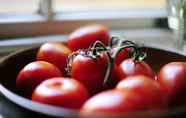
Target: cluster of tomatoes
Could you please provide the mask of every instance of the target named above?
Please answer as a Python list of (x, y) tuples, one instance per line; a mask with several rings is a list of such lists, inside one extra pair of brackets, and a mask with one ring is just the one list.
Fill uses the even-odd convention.
[(160, 71), (156, 74), (148, 64), (142, 58), (146, 55), (141, 52), (135, 43), (129, 41), (115, 40), (111, 41), (108, 30), (104, 25), (92, 25), (79, 28), (70, 34), (66, 43), (60, 42), (49, 42), (41, 45), (37, 53), (36, 61), (30, 63), (23, 68), (19, 73), (17, 77), (16, 84), (18, 91), (24, 96), (30, 98), (34, 101), (47, 104), (73, 109), (79, 109), (82, 114), (86, 115), (99, 112), (112, 113), (159, 110), (166, 109), (166, 108), (184, 104), (186, 97), (186, 63), (182, 62), (171, 62), (162, 67)]

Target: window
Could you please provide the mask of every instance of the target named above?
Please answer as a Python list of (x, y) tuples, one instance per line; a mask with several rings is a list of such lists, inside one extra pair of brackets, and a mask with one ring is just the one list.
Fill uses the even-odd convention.
[(87, 0), (53, 0), (53, 7), (55, 12), (70, 12), (87, 11), (101, 11), (110, 10), (108, 11), (115, 10), (120, 10), (124, 12), (126, 11), (124, 10), (130, 10), (139, 9), (143, 10), (144, 9), (164, 9), (166, 5), (166, 1), (164, 0), (155, 0), (157, 1), (151, 0), (93, 0), (95, 1)]
[(38, 7), (39, 0), (0, 0), (0, 15), (13, 14), (22, 14), (35, 13), (37, 12), (39, 5)]
[(153, 27), (156, 20), (161, 19), (166, 17), (166, 0), (0, 0), (0, 27), (4, 30), (0, 30), (0, 38), (27, 36), (43, 35), (67, 33), (73, 30), (73, 29), (82, 25), (94, 23), (100, 23), (108, 25), (109, 27), (113, 29), (132, 28), (136, 28)]

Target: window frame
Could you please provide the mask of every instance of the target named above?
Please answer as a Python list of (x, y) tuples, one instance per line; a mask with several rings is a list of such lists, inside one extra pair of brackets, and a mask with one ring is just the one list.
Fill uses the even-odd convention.
[[(38, 12), (38, 14), (18, 15), (8, 15), (1, 17), (0, 18), (0, 27), (4, 30), (0, 30), (0, 37), (1, 39), (6, 38), (17, 37), (34, 36), (43, 35), (62, 34), (66, 34), (70, 32), (74, 29), (80, 26), (95, 23), (99, 23), (107, 25), (109, 28), (115, 30), (115, 29), (130, 28), (138, 28), (147, 27), (145, 28), (153, 27), (155, 26), (155, 22), (159, 19), (163, 19), (167, 17), (167, 15), (166, 10), (149, 10), (142, 12), (136, 10), (132, 11), (128, 11), (127, 15), (122, 13), (123, 12), (113, 11), (105, 11), (101, 12), (97, 11), (93, 12), (88, 12), (82, 13), (84, 12), (72, 13), (74, 12), (68, 13), (53, 13), (52, 8), (52, 0), (41, 0), (40, 2), (40, 6)], [(106, 14), (104, 18), (103, 13)]]

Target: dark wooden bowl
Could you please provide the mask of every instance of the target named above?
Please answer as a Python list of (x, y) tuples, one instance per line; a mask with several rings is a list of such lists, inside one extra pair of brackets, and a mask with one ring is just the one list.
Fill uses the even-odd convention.
[[(37, 53), (38, 47), (34, 48), (33, 48), (20, 51), (14, 53), (7, 56), (0, 60), (0, 83), (1, 81), (0, 88), (0, 92), (9, 100), (14, 104), (15, 104), (22, 109), (24, 109), (26, 113), (31, 114), (32, 118), (34, 116), (55, 117), (78, 117), (78, 111), (71, 110), (59, 107), (37, 103), (30, 100), (19, 95), (16, 89), (15, 83), (17, 74), (24, 66), (30, 62), (34, 61)], [(148, 56), (145, 61), (152, 66), (152, 67), (156, 72), (165, 64), (175, 61), (186, 61), (186, 56), (175, 52), (149, 47), (142, 48), (147, 51)], [(146, 113), (148, 112), (134, 113), (128, 113), (116, 114), (116, 116), (126, 116), (131, 118), (136, 117), (134, 118), (141, 117), (147, 118), (154, 117), (170, 117), (181, 116), (181, 117), (185, 116), (186, 112), (186, 108), (184, 107), (179, 107), (181, 108), (177, 108), (169, 110), (156, 112)]]

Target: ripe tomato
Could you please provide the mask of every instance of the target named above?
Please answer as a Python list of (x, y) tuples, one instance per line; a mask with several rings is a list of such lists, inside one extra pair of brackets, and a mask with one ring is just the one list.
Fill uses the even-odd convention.
[(146, 76), (140, 75), (137, 76), (132, 76), (125, 78), (127, 79), (122, 80), (117, 84), (116, 89), (123, 90), (127, 90), (131, 92), (137, 93), (138, 94), (145, 99), (142, 101), (141, 101), (144, 107), (144, 109), (157, 110), (161, 109), (167, 106), (165, 105), (167, 104), (165, 100), (165, 96), (164, 96), (159, 84), (160, 83), (156, 83), (158, 82)]
[(75, 51), (79, 49), (84, 49), (88, 48), (93, 44), (94, 44), (95, 41), (98, 40), (102, 42), (107, 45), (108, 45), (109, 39), (109, 33), (107, 27), (106, 27), (102, 25), (88, 25), (90, 26), (86, 26), (78, 28), (78, 29), (71, 33), (68, 39), (67, 43), (71, 50)]
[[(98, 57), (94, 59), (83, 54), (78, 54), (73, 60), (71, 66), (71, 76), (79, 81), (85, 85), (88, 89), (91, 94), (91, 95), (96, 93), (104, 89), (103, 84), (104, 79), (107, 69), (107, 59), (105, 55), (103, 54)], [(118, 78), (116, 72), (117, 66), (114, 66), (114, 68), (112, 74), (112, 78), (110, 83), (116, 83)], [(113, 85), (108, 85), (111, 86)]]
[(32, 95), (32, 100), (35, 101), (42, 103), (59, 106), (62, 107), (76, 109), (80, 108), (83, 104), (88, 98), (88, 94), (87, 90), (81, 83), (74, 79), (70, 78), (59, 77), (55, 77), (42, 82), (41, 84), (37, 86)]
[[(137, 100), (140, 100), (136, 94), (128, 91), (114, 90), (108, 90), (97, 94), (86, 101), (81, 110), (81, 114), (86, 115), (94, 115), (96, 113), (114, 113), (134, 111), (139, 110), (139, 109), (144, 106)], [(137, 103), (138, 102), (140, 103)], [(139, 104), (141, 105), (138, 105)]]
[(20, 92), (22, 94), (27, 97), (29, 97), (37, 85), (41, 83), (43, 81), (49, 78), (53, 77), (62, 76), (62, 75), (59, 69), (55, 66), (54, 65), (47, 62), (41, 61), (34, 61), (36, 62), (32, 62), (25, 66), (19, 73), (16, 80), (16, 86)]
[(124, 48), (126, 49), (122, 49), (117, 55), (115, 59), (116, 66), (117, 65), (118, 65), (124, 60), (128, 58), (129, 58), (129, 54), (127, 53), (129, 53), (128, 49)]
[[(114, 114), (114, 112), (116, 116), (119, 113), (133, 112), (146, 111), (151, 110), (150, 107), (150, 105), (144, 104), (146, 102), (146, 98), (135, 92), (130, 91), (126, 90), (121, 90), (113, 89), (115, 90), (110, 90), (101, 92), (87, 100), (83, 106), (82, 107), (80, 111), (81, 116), (86, 117), (91, 116), (95, 117), (95, 118), (99, 116), (99, 115), (105, 118), (111, 118), (109, 117), (115, 118)], [(121, 113), (120, 115), (117, 116), (120, 116), (119, 118), (121, 118)]]
[(51, 43), (46, 43), (42, 45), (38, 51), (37, 56), (37, 60), (40, 60), (49, 62), (53, 64), (59, 68), (63, 74), (64, 76), (65, 74), (65, 68), (67, 63), (66, 61), (69, 54), (71, 54), (71, 50), (68, 47), (61, 43), (56, 43), (58, 42), (54, 43), (55, 42)]
[(127, 59), (123, 61), (122, 62), (119, 66), (118, 72), (120, 79), (123, 79), (129, 76), (138, 75), (144, 75), (149, 77), (154, 78), (154, 74), (153, 71), (149, 65), (143, 61), (136, 61), (132, 58), (128, 58), (130, 59)]
[(167, 98), (167, 100), (170, 106), (175, 106), (180, 105), (186, 103), (185, 98), (186, 100), (186, 63), (182, 62), (172, 62), (163, 66), (158, 74), (158, 75), (157, 79), (161, 86), (164, 93)]

